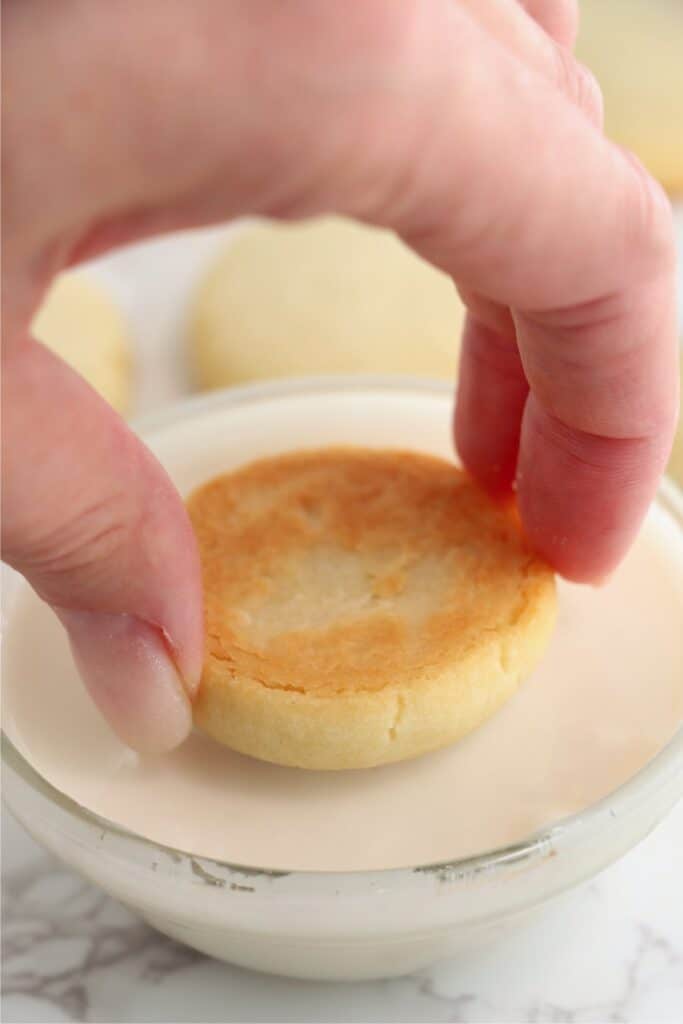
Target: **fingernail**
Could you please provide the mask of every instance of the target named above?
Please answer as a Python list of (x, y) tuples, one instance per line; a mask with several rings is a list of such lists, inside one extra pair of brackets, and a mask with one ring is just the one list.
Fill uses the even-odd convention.
[(180, 676), (159, 629), (133, 616), (104, 614), (56, 609), (57, 614), (68, 633), (76, 666), (92, 698), (109, 724), (123, 742), (137, 750), (146, 753), (159, 753), (171, 750), (186, 738), (192, 726), (191, 706)]

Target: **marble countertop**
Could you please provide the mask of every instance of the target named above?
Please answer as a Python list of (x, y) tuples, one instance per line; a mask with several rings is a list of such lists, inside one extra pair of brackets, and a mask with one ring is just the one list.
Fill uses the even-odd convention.
[(397, 980), (344, 984), (300, 982), (257, 974), (211, 960), (157, 934), (120, 905), (44, 852), (5, 811), (3, 818), (3, 936), (2, 1021), (9, 1022), (289, 1022), (542, 1022), (663, 1024), (683, 1021), (683, 800), (662, 824), (627, 856), (553, 906), (529, 928), (486, 949)]

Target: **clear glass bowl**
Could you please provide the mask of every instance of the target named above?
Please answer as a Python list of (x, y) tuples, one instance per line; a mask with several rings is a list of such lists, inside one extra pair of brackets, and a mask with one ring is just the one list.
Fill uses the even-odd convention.
[[(75, 803), (44, 780), (3, 734), (2, 741), (3, 787), (6, 804), (34, 838), (79, 872), (130, 907), (161, 932), (213, 956), (259, 970), (305, 978), (355, 979), (401, 975), (516, 927), (549, 900), (604, 868), (644, 837), (683, 794), (683, 726), (663, 750), (621, 788), (587, 810), (566, 819), (516, 845), (451, 862), (417, 865), (409, 869), (345, 872), (279, 872), (211, 860), (157, 844), (117, 826)], [(141, 431), (190, 417), (201, 410), (311, 391), (372, 388), (443, 392), (445, 385), (396, 379), (338, 378), (331, 380), (290, 381), (240, 389), (185, 401), (143, 421)], [(674, 485), (664, 481), (657, 499), (683, 532), (683, 498)]]

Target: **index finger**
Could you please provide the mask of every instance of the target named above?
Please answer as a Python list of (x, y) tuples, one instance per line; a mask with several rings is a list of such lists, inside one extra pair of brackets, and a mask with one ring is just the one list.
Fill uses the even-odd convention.
[[(491, 85), (476, 76), (476, 101), (460, 120), (457, 143), (451, 145), (451, 194), (466, 197), (441, 224), (423, 224), (416, 237), (422, 250), (470, 290), (512, 309), (521, 361), (530, 392), (524, 404), (517, 467), (518, 500), (523, 523), (531, 542), (563, 575), (576, 580), (597, 580), (609, 573), (627, 550), (651, 501), (670, 449), (678, 398), (674, 244), (669, 201), (636, 161), (616, 148), (556, 90), (482, 42), (478, 52), (488, 54)], [(458, 440), (471, 470), (486, 482), (491, 433), (482, 423), (485, 400), (478, 409), (468, 402), (467, 419), (458, 418)], [(504, 381), (500, 394), (513, 407), (525, 401), (517, 376), (510, 374), (515, 395)], [(493, 353), (498, 366), (504, 353)]]
[(590, 305), (538, 315), (518, 314), (515, 318), (522, 359), (531, 388), (522, 419), (517, 482), (520, 509), (530, 540), (564, 575), (577, 580), (597, 580), (610, 572), (630, 545), (665, 467), (671, 445), (678, 400), (676, 320), (673, 283), (669, 274), (655, 275), (613, 295), (606, 295)]

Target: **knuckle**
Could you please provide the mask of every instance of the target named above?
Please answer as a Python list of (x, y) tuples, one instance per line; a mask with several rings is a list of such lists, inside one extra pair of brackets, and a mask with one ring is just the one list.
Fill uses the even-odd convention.
[(636, 257), (636, 266), (643, 267), (648, 276), (672, 270), (676, 262), (676, 247), (672, 208), (669, 199), (661, 186), (649, 173), (637, 157), (629, 151), (617, 146), (628, 168), (625, 196), (625, 218), (627, 247)]
[(90, 583), (96, 584), (105, 575), (111, 575), (113, 565), (126, 568), (126, 548), (135, 527), (125, 492), (109, 494), (105, 499), (84, 506), (59, 524), (32, 531), (32, 535), (14, 551), (13, 562), (37, 587), (44, 596), (59, 595), (68, 581), (86, 589)]
[(602, 93), (597, 80), (589, 68), (577, 61), (569, 50), (557, 44), (554, 48), (555, 76), (556, 84), (566, 97), (585, 114), (596, 127), (602, 128), (603, 118), (603, 102)]
[(602, 129), (604, 118), (604, 102), (601, 88), (595, 76), (588, 67), (574, 60), (575, 72), (575, 101), (579, 107), (599, 129)]

